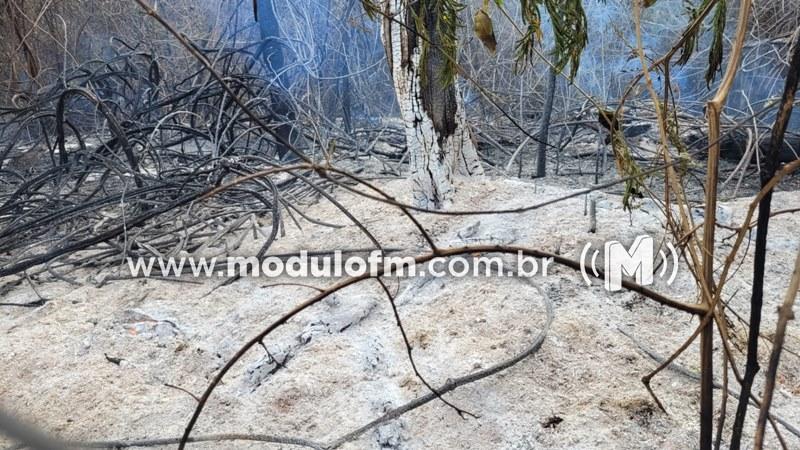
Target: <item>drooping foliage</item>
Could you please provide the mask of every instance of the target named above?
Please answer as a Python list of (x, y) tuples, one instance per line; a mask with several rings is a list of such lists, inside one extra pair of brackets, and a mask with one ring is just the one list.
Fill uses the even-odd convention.
[[(542, 25), (541, 8), (546, 9), (553, 27), (555, 42), (553, 53), (556, 69), (560, 71), (570, 64), (570, 77), (575, 77), (579, 66), (581, 54), (587, 43), (587, 21), (581, 0), (520, 0), (523, 21), (526, 27), (521, 38), (516, 42), (517, 69), (523, 68), (536, 54), (535, 50), (542, 38)], [(422, 41), (422, 62), (423, 64), (431, 42), (427, 37), (425, 14), (431, 14), (434, 19), (433, 24), (439, 37), (447, 62), (442, 74), (441, 80), (445, 85), (452, 82), (458, 70), (457, 57), (457, 30), (464, 25), (459, 13), (466, 7), (460, 0), (419, 0), (413, 4), (411, 13), (415, 14), (416, 30)], [(373, 18), (384, 14), (375, 0), (361, 0), (366, 13)], [(493, 0), (497, 7), (503, 7), (504, 0)], [(400, 22), (398, 26), (407, 26)], [(395, 22), (399, 19), (389, 18)]]
[[(555, 43), (553, 52), (555, 69), (560, 71), (570, 64), (570, 78), (574, 78), (579, 68), (581, 54), (588, 41), (587, 30), (587, 20), (581, 0), (520, 0), (523, 20), (527, 27), (523, 37), (517, 44), (517, 56), (518, 68), (520, 63), (527, 62), (535, 55), (535, 46), (540, 42), (542, 36), (540, 7), (544, 6), (549, 16), (552, 25)], [(500, 5), (503, 0), (496, 0)]]
[(727, 0), (718, 0), (716, 9), (714, 14), (712, 30), (713, 34), (713, 38), (709, 53), (709, 62), (706, 74), (706, 81), (709, 85), (715, 79), (716, 75), (721, 69), (723, 54), (723, 45), (726, 20), (727, 6)]
[[(417, 31), (423, 38), (423, 42), (420, 63), (424, 67), (431, 51), (430, 45), (431, 41), (428, 27), (435, 27), (435, 31), (440, 48), (445, 58), (444, 68), (439, 81), (442, 86), (447, 86), (454, 81), (458, 70), (457, 57), (458, 48), (457, 43), (457, 30), (464, 25), (459, 14), (466, 6), (458, 0), (420, 0), (413, 12)], [(425, 79), (425, 70), (421, 82), (426, 85), (430, 80)]]
[(698, 37), (702, 33), (701, 26), (692, 27), (693, 23), (698, 20), (707, 9), (715, 6), (711, 29), (713, 34), (709, 51), (708, 62), (705, 78), (709, 86), (714, 80), (721, 67), (723, 55), (723, 48), (727, 9), (727, 0), (704, 0), (699, 6), (695, 7), (690, 4), (686, 7), (690, 18), (690, 24), (685, 33), (686, 37), (677, 63), (681, 65), (686, 64), (690, 59), (696, 49)]

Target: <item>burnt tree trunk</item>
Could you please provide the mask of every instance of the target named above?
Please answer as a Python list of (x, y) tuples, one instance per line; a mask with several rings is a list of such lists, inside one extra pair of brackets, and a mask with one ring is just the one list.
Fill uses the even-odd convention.
[[(263, 41), (259, 49), (259, 54), (267, 74), (271, 79), (273, 85), (270, 91), (271, 108), (273, 116), (272, 120), (278, 123), (275, 129), (276, 133), (288, 142), (293, 142), (294, 138), (293, 125), (296, 115), (289, 99), (287, 77), (284, 70), (286, 65), (282, 45), (280, 39), (280, 31), (276, 13), (274, 9), (274, 2), (270, 0), (254, 0), (255, 16), (259, 26), (261, 40)], [(280, 143), (276, 143), (276, 154), (278, 158), (283, 159), (292, 155), (287, 147)]]
[[(345, 49), (343, 49), (337, 53), (335, 61), (337, 81), (336, 84), (345, 131), (349, 133), (353, 131), (352, 114), (352, 87), (350, 77), (350, 70)], [(350, 16), (357, 1), (351, 0), (343, 16), (344, 20), (350, 20)], [(346, 32), (347, 42), (352, 42), (356, 39), (352, 34), (350, 27), (346, 27)]]
[[(745, 419), (755, 377), (760, 368), (758, 361), (758, 345), (763, 305), (763, 293), (766, 257), (767, 253), (766, 247), (773, 191), (771, 188), (759, 202), (757, 218), (753, 276), (746, 365), (732, 433), (730, 449), (735, 450), (740, 448)], [(785, 133), (791, 116), (800, 73), (800, 42), (795, 41), (780, 108), (772, 129), (769, 147), (761, 167), (760, 179), (762, 190), (774, 176), (780, 165), (780, 154)], [(795, 34), (800, 37), (800, 30)]]
[(546, 161), (547, 149), (549, 141), (549, 128), (552, 114), (557, 76), (557, 71), (552, 67), (548, 72), (547, 90), (541, 125), (538, 135), (539, 141), (537, 156), (536, 177), (540, 178), (546, 176)]
[[(483, 172), (466, 120), (462, 99), (455, 81), (445, 82), (443, 76), (449, 57), (442, 52), (442, 37), (436, 24), (440, 10), (439, 2), (424, 2), (426, 10), (421, 10), (420, 2), (410, 2), (406, 0), (390, 0), (386, 3), (382, 25), (382, 37), (404, 126), (414, 185), (414, 201), (419, 206), (432, 209), (440, 209), (448, 204), (453, 195), (453, 180), (456, 175), (477, 175)], [(416, 17), (420, 17), (426, 31), (424, 40), (417, 29)], [(427, 55), (423, 59), (423, 47)]]

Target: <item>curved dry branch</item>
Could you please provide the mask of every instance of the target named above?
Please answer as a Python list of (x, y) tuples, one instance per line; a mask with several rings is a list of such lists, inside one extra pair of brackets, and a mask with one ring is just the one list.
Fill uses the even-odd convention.
[[(301, 312), (318, 303), (329, 296), (345, 288), (374, 277), (370, 273), (340, 281), (322, 292), (297, 305), (244, 344), (226, 363), (214, 377), (202, 395), (186, 427), (180, 447), (184, 448), (195, 425), (213, 392), (233, 366), (253, 347), (261, 342), (274, 331)], [(485, 253), (519, 254), (541, 258), (552, 258), (553, 262), (577, 270), (581, 270), (580, 262), (555, 254), (525, 247), (496, 245), (474, 245), (455, 248), (438, 249), (435, 253), (431, 253), (415, 257), (414, 264), (422, 264), (439, 257), (448, 257), (466, 254)], [(661, 304), (691, 314), (702, 314), (707, 311), (703, 306), (676, 301), (629, 280), (622, 280), (622, 286), (631, 291), (636, 292)], [(381, 262), (377, 267), (376, 272), (383, 275), (393, 275)], [(596, 278), (604, 279), (605, 275), (601, 270)], [(398, 270), (397, 266), (391, 269)]]

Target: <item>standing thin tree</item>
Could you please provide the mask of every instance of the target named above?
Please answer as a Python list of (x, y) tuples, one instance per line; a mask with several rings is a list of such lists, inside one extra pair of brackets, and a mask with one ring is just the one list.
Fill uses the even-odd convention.
[(552, 67), (548, 72), (547, 88), (543, 113), (538, 135), (539, 143), (537, 154), (536, 177), (541, 178), (546, 176), (546, 163), (547, 149), (549, 141), (549, 132), (554, 100), (556, 84), (558, 72)]
[[(337, 92), (341, 106), (341, 110), (344, 128), (348, 133), (352, 132), (353, 127), (352, 118), (352, 91), (351, 78), (349, 75), (350, 69), (347, 56), (345, 52), (341, 50), (336, 52), (335, 63)], [(344, 20), (349, 20), (354, 7), (356, 4), (356, 0), (350, 0), (343, 15)], [(351, 34), (351, 27), (346, 27), (343, 32), (346, 37), (345, 46), (355, 38)]]
[[(285, 59), (281, 42), (279, 25), (273, 0), (253, 0), (254, 13), (255, 19), (258, 23), (262, 42), (259, 49), (259, 53), (267, 74), (272, 79), (273, 87), (269, 92), (273, 115), (272, 119), (279, 123), (275, 128), (276, 133), (282, 137), (286, 142), (293, 142), (293, 128), (292, 123), (296, 120), (296, 115), (289, 101), (287, 92), (288, 82), (285, 71)], [(279, 159), (291, 154), (288, 148), (282, 143), (276, 143), (276, 153)]]
[[(740, 449), (745, 418), (754, 380), (759, 369), (758, 356), (758, 342), (761, 329), (761, 320), (763, 305), (763, 294), (767, 249), (767, 239), (773, 190), (769, 189), (759, 203), (757, 220), (752, 289), (751, 298), (746, 367), (733, 428), (731, 443), (731, 450)], [(782, 98), (772, 131), (768, 149), (762, 163), (760, 175), (762, 190), (775, 175), (780, 165), (780, 151), (783, 146), (784, 136), (792, 113), (800, 71), (800, 34), (800, 28), (795, 35)], [(757, 439), (759, 449), (763, 441), (763, 430), (760, 443)]]

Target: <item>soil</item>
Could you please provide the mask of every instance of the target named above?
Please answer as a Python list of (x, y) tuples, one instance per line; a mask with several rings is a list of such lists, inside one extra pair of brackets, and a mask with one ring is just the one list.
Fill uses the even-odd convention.
[[(478, 417), (463, 418), (441, 401), (433, 400), (344, 444), (341, 449), (414, 449), (437, 448), (491, 449), (696, 448), (698, 440), (699, 383), (672, 369), (654, 378), (653, 388), (667, 411), (661, 411), (639, 380), (658, 364), (641, 347), (666, 357), (694, 331), (698, 320), (629, 292), (609, 293), (598, 282), (589, 287), (574, 270), (553, 265), (547, 278), (421, 278), (389, 281), (420, 372), (433, 387), (508, 359), (524, 349), (544, 329), (548, 302), (555, 315), (540, 350), (507, 370), (445, 394), (446, 400)], [(247, 340), (334, 279), (244, 278), (223, 287), (224, 278), (134, 279), (100, 282), (97, 272), (79, 272), (79, 285), (41, 279), (36, 292), (25, 282), (2, 297), (3, 303), (47, 302), (36, 308), (0, 306), (0, 407), (64, 439), (83, 441), (179, 438), (208, 382)], [(296, 316), (239, 360), (212, 396), (192, 435), (229, 433), (264, 434), (329, 443), (428, 391), (413, 372), (389, 302), (377, 282), (367, 281), (345, 289)], [(630, 212), (623, 210), (620, 196), (597, 193), (597, 233), (589, 233), (585, 195), (516, 215), (418, 216), (440, 247), (482, 243), (524, 245), (578, 259), (584, 245), (614, 239), (629, 242), (639, 235), (663, 236), (663, 217), (653, 202), (645, 200)], [(574, 192), (564, 185), (488, 177), (458, 182), (454, 208), (510, 208), (539, 203)], [(371, 242), (329, 202), (319, 202), (308, 209), (309, 216), (343, 226), (337, 229), (303, 222), (301, 230), (291, 220), (270, 253), (367, 248)], [(775, 216), (770, 223), (763, 331), (771, 338), (796, 251), (800, 250), (800, 214)], [(399, 210), (338, 189), (336, 196), (383, 244), (415, 255), (424, 252), (424, 241)], [(791, 322), (772, 411), (788, 423), (800, 428), (800, 329)], [(724, 290), (732, 312), (748, 317), (753, 246)], [(672, 286), (659, 279), (652, 288), (685, 302), (697, 301), (695, 284), (683, 261)], [(722, 202), (718, 216), (722, 226), (740, 226), (752, 197)], [(192, 444), (192, 448), (296, 448), (291, 444), (229, 441)], [(731, 313), (733, 341), (739, 366), (743, 367), (746, 326)], [(376, 183), (399, 198), (410, 200), (408, 181), (390, 180)], [(773, 201), (774, 209), (799, 208), (800, 194), (780, 191)], [(682, 367), (696, 372), (699, 360), (696, 343), (677, 361)], [(720, 227), (717, 244), (722, 256), (730, 250), (732, 231)], [(261, 244), (248, 238), (235, 254), (252, 256)], [(800, 438), (780, 428), (790, 448), (800, 448)], [(752, 407), (746, 429), (746, 442), (752, 442), (755, 414)], [(728, 400), (727, 432), (732, 422), (736, 401)], [(762, 339), (761, 367), (765, 367), (770, 344)], [(769, 431), (766, 448), (778, 448), (774, 433)], [(760, 394), (762, 377), (753, 390)], [(723, 349), (716, 339), (717, 357)]]

